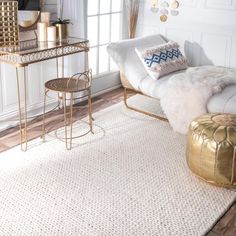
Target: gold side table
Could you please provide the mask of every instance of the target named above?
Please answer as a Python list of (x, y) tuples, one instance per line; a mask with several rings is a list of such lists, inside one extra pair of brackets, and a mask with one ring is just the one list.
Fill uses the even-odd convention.
[[(83, 95), (78, 98), (81, 98), (88, 97), (88, 102), (89, 124), (90, 128), (89, 132), (93, 133), (93, 128), (92, 124), (93, 118), (92, 119), (91, 98), (91, 91), (92, 73), (91, 69), (82, 73), (78, 73), (69, 78), (57, 78), (49, 81), (45, 83), (44, 105), (43, 122), (43, 139), (45, 142), (45, 133), (46, 135), (45, 126), (45, 116), (46, 100), (48, 92), (52, 91), (63, 95), (58, 97), (58, 99), (61, 99), (63, 104), (64, 116), (65, 136), (64, 138), (67, 150), (71, 150), (72, 146), (72, 140), (79, 137), (84, 136), (82, 135), (76, 137), (72, 135), (73, 123), (73, 111), (75, 107), (74, 106), (73, 101), (79, 97), (74, 98), (74, 94), (82, 93)], [(69, 102), (70, 100), (69, 108), (69, 112), (67, 112), (67, 95), (69, 95)], [(69, 136), (67, 128), (69, 125)], [(83, 135), (86, 135), (88, 132), (87, 132)]]
[[(64, 56), (80, 53), (84, 52), (86, 56), (85, 71), (88, 70), (88, 61), (89, 41), (85, 39), (82, 39), (70, 37), (68, 38), (54, 43), (43, 42), (39, 42), (36, 40), (32, 40), (20, 42), (18, 46), (4, 46), (0, 47), (0, 62), (9, 64), (13, 65), (16, 69), (17, 93), (18, 101), (19, 123), (20, 128), (21, 150), (26, 151), (28, 146), (27, 123), (27, 83), (26, 70), (28, 65), (52, 59), (56, 59), (56, 63), (55, 67), (57, 72), (57, 77), (59, 77), (59, 58), (62, 60), (61, 76), (64, 77)], [(21, 112), (21, 95), (19, 85), (19, 68), (23, 68), (23, 95), (24, 101), (23, 112)]]

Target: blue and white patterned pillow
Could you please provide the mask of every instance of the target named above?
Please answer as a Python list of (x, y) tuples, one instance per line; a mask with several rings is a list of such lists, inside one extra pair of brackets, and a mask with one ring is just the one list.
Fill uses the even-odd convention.
[(153, 79), (158, 79), (163, 76), (171, 73), (177, 71), (186, 69), (188, 67), (187, 60), (183, 55), (180, 50), (178, 44), (174, 42), (168, 42), (168, 43), (160, 45), (155, 47), (147, 48), (137, 48), (135, 49), (137, 54), (141, 60), (144, 65), (147, 72)]

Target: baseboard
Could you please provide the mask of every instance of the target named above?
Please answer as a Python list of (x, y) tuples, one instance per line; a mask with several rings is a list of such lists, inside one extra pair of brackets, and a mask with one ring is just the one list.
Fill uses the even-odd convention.
[(114, 86), (110, 88), (105, 89), (101, 91), (94, 93), (92, 95), (93, 98), (101, 95), (112, 91), (118, 89), (122, 87), (122, 85), (120, 84), (115, 86)]

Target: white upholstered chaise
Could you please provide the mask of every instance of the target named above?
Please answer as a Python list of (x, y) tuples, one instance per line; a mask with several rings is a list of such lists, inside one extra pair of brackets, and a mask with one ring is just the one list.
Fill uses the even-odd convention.
[(169, 75), (162, 77), (162, 79), (156, 81), (150, 78), (145, 69), (142, 63), (135, 52), (135, 48), (146, 47), (150, 47), (163, 44), (169, 41), (162, 36), (158, 34), (159, 35), (154, 35), (132, 39), (124, 40), (114, 43), (110, 43), (107, 48), (108, 53), (114, 61), (118, 66), (120, 70), (120, 74), (121, 82), (124, 88), (125, 93), (124, 97), (124, 101), (127, 107), (136, 111), (138, 111), (163, 120), (167, 120), (165, 117), (153, 114), (151, 114), (130, 106), (127, 103), (127, 91), (134, 91), (152, 97), (159, 99), (159, 84), (164, 82), (172, 76)]
[[(142, 63), (135, 52), (135, 48), (144, 47), (150, 47), (159, 45), (169, 42), (161, 34), (154, 35), (148, 36), (132, 39), (120, 41), (121, 42), (111, 43), (107, 48), (108, 52), (112, 59), (115, 61), (119, 68), (121, 73), (121, 81), (123, 86), (125, 90), (132, 90), (154, 98), (160, 99), (160, 84), (165, 83), (175, 74), (181, 73), (184, 71), (175, 72), (171, 74), (164, 76), (157, 80), (153, 80), (147, 73)], [(214, 95), (209, 101), (207, 105), (208, 111), (212, 113), (216, 112), (225, 113), (236, 113), (236, 85), (231, 85), (224, 88), (222, 92)], [(143, 112), (141, 110), (135, 109), (135, 110)], [(125, 97), (125, 104), (126, 102), (126, 95)], [(163, 118), (158, 116), (157, 116), (157, 118)]]

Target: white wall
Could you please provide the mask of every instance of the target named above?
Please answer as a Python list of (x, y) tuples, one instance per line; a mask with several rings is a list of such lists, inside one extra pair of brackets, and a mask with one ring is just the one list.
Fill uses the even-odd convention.
[(56, 19), (57, 17), (57, 0), (45, 0), (44, 2), (43, 11), (50, 12), (51, 12), (51, 15), (52, 19)]
[(166, 23), (161, 23), (159, 19), (160, 14), (152, 13), (150, 10), (150, 0), (141, 0), (141, 7), (137, 33), (138, 36), (156, 33), (161, 33), (169, 39), (174, 40), (180, 43), (184, 51), (190, 61), (190, 64), (194, 66), (208, 64), (212, 64), (236, 68), (236, 0), (178, 0), (181, 4), (179, 11), (180, 13), (178, 17), (170, 16)]

